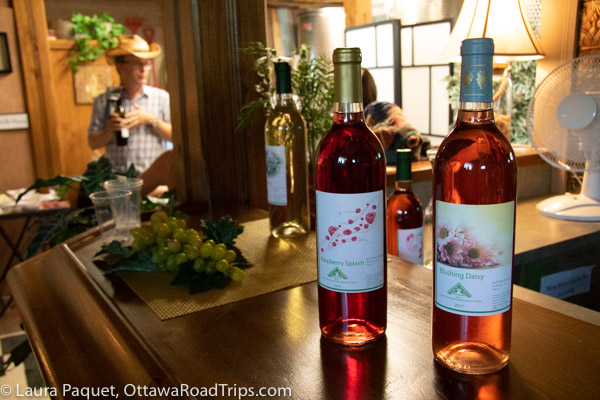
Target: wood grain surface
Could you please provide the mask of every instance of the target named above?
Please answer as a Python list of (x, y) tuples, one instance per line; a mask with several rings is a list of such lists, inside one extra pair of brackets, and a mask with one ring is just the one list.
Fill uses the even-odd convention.
[[(122, 281), (106, 277), (88, 260), (78, 260), (71, 251), (89, 243), (91, 233), (81, 237), (69, 247), (64, 245), (14, 268), (9, 275), (9, 281), (42, 368), (52, 384), (125, 386), (130, 379), (165, 386), (184, 384), (194, 387), (251, 388), (256, 391), (263, 387), (290, 388), (293, 399), (431, 399), (435, 398), (544, 399), (597, 399), (600, 388), (597, 372), (600, 368), (600, 327), (516, 298), (513, 305), (512, 353), (508, 366), (498, 373), (482, 376), (460, 375), (437, 365), (433, 360), (430, 344), (432, 274), (430, 270), (393, 258), (389, 261), (388, 302), (388, 329), (384, 338), (367, 347), (353, 350), (322, 341), (318, 327), (317, 286), (315, 282), (168, 320), (162, 322)], [(218, 397), (227, 398), (227, 391)]]

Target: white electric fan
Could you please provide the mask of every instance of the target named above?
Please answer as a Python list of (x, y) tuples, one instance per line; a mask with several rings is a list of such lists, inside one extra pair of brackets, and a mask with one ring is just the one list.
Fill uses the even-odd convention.
[(600, 221), (600, 55), (578, 57), (561, 65), (542, 80), (536, 89), (529, 105), (527, 117), (527, 129), (531, 142), (538, 153), (544, 160), (553, 166), (574, 173), (584, 172), (581, 193), (576, 195), (568, 193), (546, 199), (537, 204), (537, 209), (544, 215), (554, 218), (581, 221)]

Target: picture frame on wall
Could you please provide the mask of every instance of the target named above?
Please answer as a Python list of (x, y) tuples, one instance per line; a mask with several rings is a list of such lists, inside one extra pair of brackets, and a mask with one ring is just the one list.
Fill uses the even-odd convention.
[(99, 95), (105, 92), (108, 87), (112, 85), (112, 70), (110, 65), (81, 65), (78, 72), (74, 76), (74, 85), (75, 103), (80, 105), (83, 104), (93, 104), (95, 98)]
[(5, 32), (0, 32), (0, 73), (12, 73), (12, 67), (10, 57), (10, 53), (8, 44), (7, 35)]

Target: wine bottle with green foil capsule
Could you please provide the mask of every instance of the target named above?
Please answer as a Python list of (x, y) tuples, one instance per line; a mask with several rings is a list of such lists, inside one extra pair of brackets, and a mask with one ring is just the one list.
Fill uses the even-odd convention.
[(386, 163), (384, 150), (379, 138), (366, 126), (363, 111), (361, 85), (361, 54), (359, 48), (339, 48), (333, 52), (334, 76), (334, 112), (332, 128), (318, 145), (316, 156), (316, 219), (319, 317), (322, 336), (328, 340), (345, 345), (354, 346), (364, 345), (381, 337), (385, 332), (387, 320), (387, 279), (385, 191), (386, 179)]
[(510, 355), (512, 302), (512, 272), (514, 252), (514, 230), (517, 172), (516, 158), (510, 144), (495, 125), (492, 107), (492, 60), (494, 48), (491, 38), (463, 40), (461, 50), (462, 60), (461, 73), (460, 104), (456, 123), (439, 148), (433, 166), (434, 234), (434, 297), (432, 317), (432, 346), (435, 359), (448, 368), (465, 374), (482, 374), (497, 371), (506, 365)]
[(412, 189), (412, 151), (408, 149), (398, 149), (396, 155), (396, 175), (395, 190), (387, 201), (387, 234), (388, 253), (395, 255), (402, 259), (418, 264), (423, 264), (423, 205)]
[(305, 234), (310, 230), (308, 196), (308, 161), (306, 127), (304, 120), (296, 106), (291, 89), (291, 68), (287, 62), (275, 63), (277, 103), (275, 107), (271, 112), (266, 123), (265, 131), (268, 203), (271, 234), (279, 238), (291, 237)]

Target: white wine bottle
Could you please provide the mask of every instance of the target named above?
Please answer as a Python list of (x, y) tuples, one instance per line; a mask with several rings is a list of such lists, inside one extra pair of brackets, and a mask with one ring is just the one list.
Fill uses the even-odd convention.
[(296, 106), (291, 89), (291, 68), (287, 62), (275, 63), (277, 102), (266, 123), (265, 131), (268, 203), (271, 234), (275, 237), (291, 237), (305, 234), (310, 230), (308, 198), (308, 160), (306, 126), (303, 118)]

